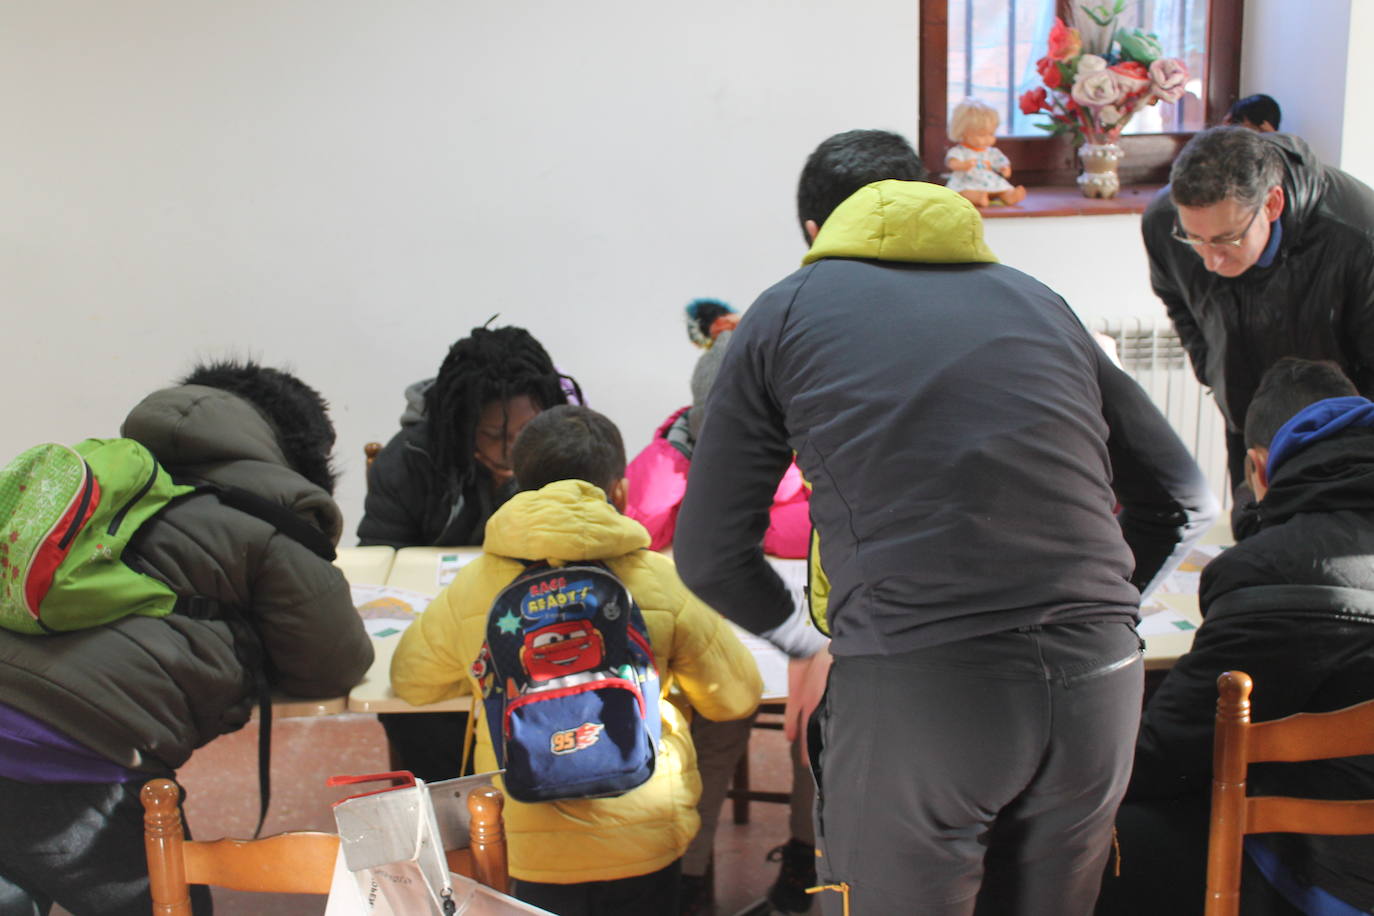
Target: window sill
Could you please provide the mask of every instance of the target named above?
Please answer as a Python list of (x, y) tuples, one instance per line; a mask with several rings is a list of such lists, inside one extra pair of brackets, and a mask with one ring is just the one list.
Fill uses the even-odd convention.
[(1027, 188), (1027, 196), (1020, 204), (1013, 206), (991, 205), (980, 211), (985, 219), (1111, 215), (1142, 213), (1163, 185), (1157, 184), (1123, 186), (1117, 196), (1111, 199), (1086, 198), (1077, 187), (1049, 186), (1033, 186)]

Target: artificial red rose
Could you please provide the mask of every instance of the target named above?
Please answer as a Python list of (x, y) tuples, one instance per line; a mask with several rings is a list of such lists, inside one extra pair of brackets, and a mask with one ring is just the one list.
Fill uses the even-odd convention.
[(1036, 62), (1037, 70), (1046, 86), (1051, 89), (1059, 89), (1062, 85), (1062, 75), (1058, 63), (1048, 57), (1043, 57)]
[(1019, 106), (1022, 113), (1029, 115), (1037, 113), (1045, 108), (1047, 97), (1046, 89), (1042, 87), (1036, 87), (1026, 92), (1020, 97)]
[(1124, 76), (1139, 80), (1149, 80), (1149, 73), (1146, 66), (1136, 61), (1123, 61), (1110, 67), (1109, 69)]
[(1056, 17), (1055, 22), (1049, 34), (1048, 43), (1048, 56), (1057, 61), (1067, 60), (1078, 55), (1081, 50), (1081, 39), (1077, 29), (1069, 28), (1060, 17)]

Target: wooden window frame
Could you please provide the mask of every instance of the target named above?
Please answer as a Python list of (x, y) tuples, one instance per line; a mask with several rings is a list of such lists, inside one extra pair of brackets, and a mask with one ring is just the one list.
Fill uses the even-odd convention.
[[(932, 176), (945, 172), (944, 155), (949, 143), (946, 132), (948, 115), (947, 80), (948, 0), (920, 0), (919, 129), (919, 153)], [(1238, 97), (1243, 0), (1210, 0), (1207, 29), (1207, 62), (1204, 124), (1218, 124)], [(999, 137), (997, 145), (1013, 162), (1016, 183), (1031, 186), (1073, 185), (1079, 172), (1075, 146), (1069, 137)], [(1193, 132), (1166, 133), (1123, 135), (1119, 142), (1124, 152), (1119, 172), (1123, 183), (1167, 183), (1170, 164)], [(1070, 0), (1057, 0), (1058, 14), (1068, 22)]]

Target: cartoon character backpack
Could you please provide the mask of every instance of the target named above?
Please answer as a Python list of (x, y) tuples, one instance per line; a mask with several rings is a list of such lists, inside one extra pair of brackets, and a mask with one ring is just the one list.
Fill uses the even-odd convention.
[(471, 673), (481, 686), (485, 713), (499, 767), (504, 767), (505, 790), (515, 799), (527, 802), (620, 795), (646, 782), (653, 773), (661, 728), (659, 704), (660, 684), (643, 615), (622, 582), (601, 564), (556, 567), (535, 563), (497, 596), (489, 613), (486, 640)]

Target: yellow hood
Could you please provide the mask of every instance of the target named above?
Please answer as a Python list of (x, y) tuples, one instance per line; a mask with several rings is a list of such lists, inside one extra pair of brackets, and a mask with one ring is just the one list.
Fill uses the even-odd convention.
[(609, 502), (601, 489), (583, 481), (565, 480), (550, 484), (539, 490), (519, 493), (505, 504), (488, 520), (483, 548), (489, 553), (528, 560), (587, 561), (618, 557), (650, 545), (650, 536), (641, 524), (620, 514)]
[(997, 258), (984, 242), (982, 221), (977, 209), (960, 194), (932, 183), (891, 179), (867, 184), (841, 203), (825, 221), (802, 264), (829, 257), (861, 258), (891, 261), (939, 263), (997, 262)]

